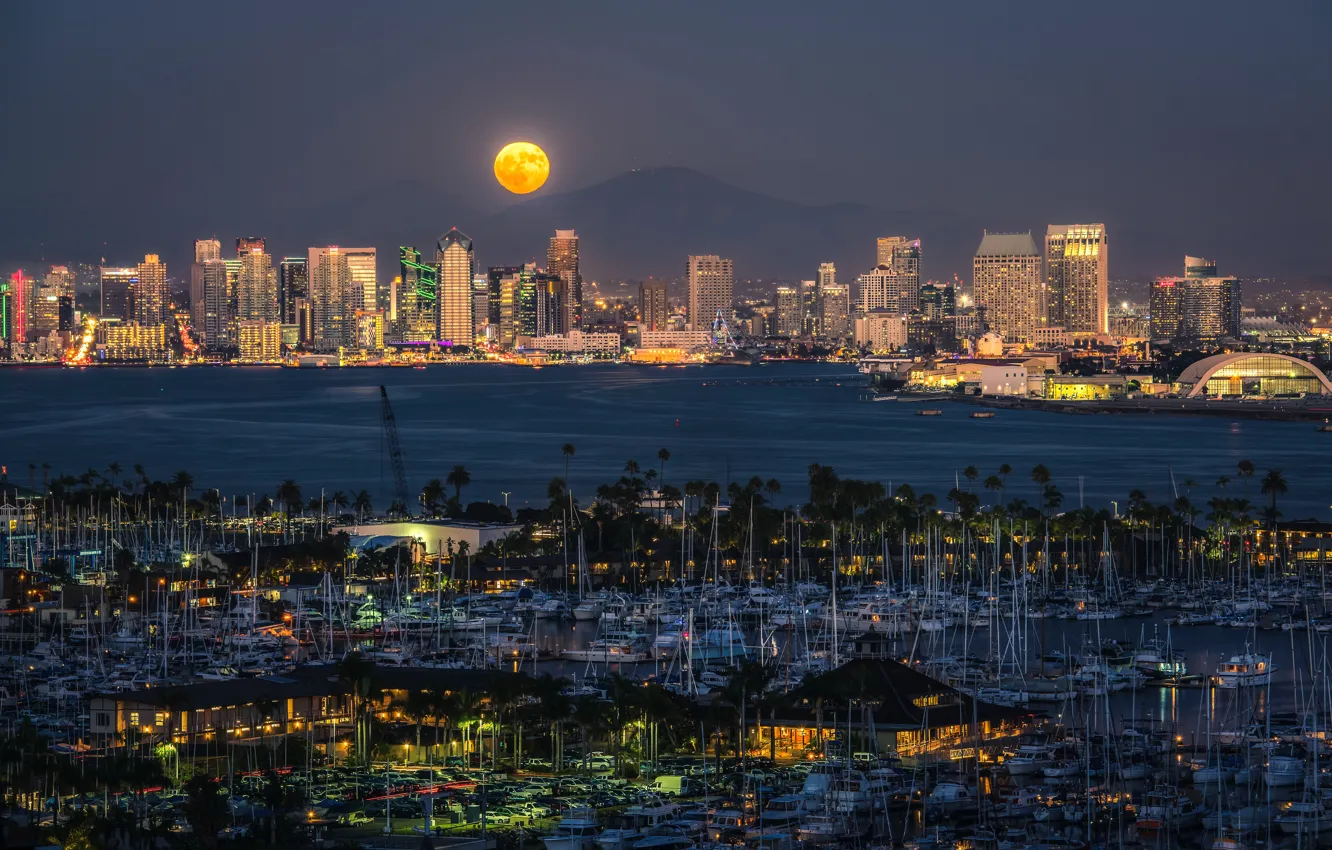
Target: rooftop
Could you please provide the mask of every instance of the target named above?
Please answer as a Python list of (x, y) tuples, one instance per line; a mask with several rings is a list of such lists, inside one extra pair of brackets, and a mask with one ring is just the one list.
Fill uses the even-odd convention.
[(976, 252), (976, 256), (1041, 256), (1030, 231), (1021, 233), (985, 233), (981, 242)]

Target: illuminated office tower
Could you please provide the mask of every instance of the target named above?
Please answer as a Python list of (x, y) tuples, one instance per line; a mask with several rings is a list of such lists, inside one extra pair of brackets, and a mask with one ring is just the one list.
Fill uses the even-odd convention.
[(1217, 269), (1217, 261), (1185, 255), (1185, 272), (1184, 277), (1188, 279), (1203, 278), (1214, 278), (1218, 276)]
[(75, 296), (75, 276), (67, 266), (60, 265), (51, 267), (44, 277), (44, 286), (55, 289), (58, 296), (70, 298), (72, 300)]
[(400, 271), (397, 300), (397, 335), (402, 342), (426, 342), (438, 339), (437, 281), (438, 277), (438, 266), (421, 263), (421, 252), (411, 246), (402, 246), (400, 250)]
[(639, 291), (640, 330), (659, 331), (667, 330), (670, 311), (667, 295), (667, 285), (663, 283), (641, 283)]
[(102, 266), (99, 271), (99, 316), (104, 319), (116, 319), (127, 321), (132, 318), (131, 311), (132, 292), (138, 276), (137, 268)]
[(1184, 282), (1182, 278), (1168, 277), (1155, 279), (1151, 285), (1149, 297), (1149, 317), (1150, 337), (1155, 340), (1172, 340), (1180, 336)]
[(258, 247), (252, 247), (250, 253), (240, 256), (241, 267), (236, 290), (237, 306), (236, 315), (237, 321), (262, 321), (276, 324), (279, 320), (278, 293), (277, 277), (270, 256)]
[(435, 260), (438, 268), (437, 302), (439, 339), (455, 345), (470, 346), (474, 342), (476, 321), (473, 314), (474, 306), (472, 285), (475, 269), (473, 241), (455, 227), (439, 238)]
[(239, 259), (248, 254), (253, 253), (256, 249), (261, 253), (267, 253), (266, 248), (266, 239), (262, 237), (239, 237), (236, 241), (236, 258)]
[(583, 287), (579, 266), (579, 238), (574, 230), (557, 230), (549, 242), (546, 273), (559, 278), (564, 284), (564, 317), (562, 323), (566, 333), (570, 330), (581, 328)]
[(909, 313), (917, 309), (919, 294), (918, 262), (914, 269), (882, 262), (874, 269), (858, 277), (857, 282), (860, 295), (858, 313), (863, 314), (879, 311), (887, 311), (897, 313)]
[(143, 326), (164, 325), (168, 322), (170, 306), (165, 264), (161, 262), (159, 255), (147, 254), (138, 267), (138, 279), (132, 289), (132, 312), (134, 320)]
[[(498, 331), (502, 323), (501, 319), (503, 296), (503, 281), (507, 278), (515, 278), (521, 274), (524, 267), (520, 266), (488, 267), (487, 278), (487, 286), (488, 290), (486, 323), (490, 325)], [(478, 315), (478, 323), (481, 321)]]
[(836, 269), (834, 263), (820, 263), (818, 270), (817, 277), (817, 290), (820, 295), (826, 287), (836, 285)]
[(10, 282), (6, 280), (0, 280), (0, 340), (6, 348), (11, 347), (14, 342), (13, 336), (14, 332), (13, 325), (14, 302), (15, 298)]
[(194, 262), (201, 265), (209, 261), (222, 259), (220, 239), (203, 239), (195, 240), (194, 245)]
[(821, 286), (821, 333), (829, 339), (844, 339), (851, 334), (850, 292), (847, 286), (828, 283)]
[(715, 255), (690, 255), (687, 262), (688, 296), (688, 321), (691, 329), (698, 331), (709, 330), (719, 313), (730, 323), (733, 307), (733, 260)]
[(306, 257), (285, 257), (279, 264), (279, 310), (282, 324), (299, 324), (297, 306), (298, 300), (306, 298), (308, 294), (308, 261)]
[(800, 293), (797, 289), (789, 286), (777, 286), (775, 292), (775, 332), (777, 336), (792, 337), (799, 336), (803, 327), (803, 312)]
[[(354, 311), (358, 309), (371, 310), (378, 309), (382, 295), (386, 307), (387, 305), (387, 287), (381, 294), (377, 272), (377, 253), (375, 248), (340, 248), (340, 254), (346, 261), (350, 281), (343, 292), (345, 316), (349, 323), (354, 319)], [(346, 331), (349, 335), (355, 332), (349, 324)]]
[(1052, 327), (1062, 327), (1071, 335), (1094, 336), (1108, 334), (1108, 243), (1105, 224), (1048, 225), (1045, 244), (1046, 286), (1045, 325)]
[(1043, 317), (1042, 278), (1042, 257), (1030, 233), (990, 233), (986, 232), (973, 258), (973, 288), (976, 305), (983, 309), (991, 330), (1001, 335), (1005, 342), (1026, 344)]
[(201, 264), (202, 310), (196, 329), (205, 347), (211, 350), (229, 349), (235, 345), (235, 316), (233, 296), (234, 291), (228, 268), (228, 261), (213, 259)]
[(308, 254), (310, 328), (311, 345), (315, 350), (331, 352), (351, 343), (354, 335), (354, 309), (349, 311), (347, 293), (356, 285), (352, 279), (348, 255), (336, 246), (321, 248), (310, 248)]
[(13, 273), (8, 281), (9, 301), (7, 323), (8, 333), (6, 340), (10, 343), (22, 343), (35, 341), (36, 337), (32, 335), (31, 319), (36, 295), (36, 283), (34, 279), (25, 275), (21, 269)]
[(481, 339), (485, 336), (489, 313), (489, 291), (488, 279), (487, 275), (474, 274), (472, 282), (473, 314), (475, 323), (474, 328), (474, 340)]
[(936, 320), (955, 316), (956, 312), (955, 291), (951, 283), (940, 284), (933, 282), (927, 282), (919, 288), (918, 309), (927, 320)]
[(191, 324), (197, 335), (201, 335), (206, 321), (206, 298), (204, 276), (204, 264), (222, 259), (220, 241), (216, 239), (202, 239), (194, 241), (194, 261), (191, 267), (190, 290), (190, 306)]
[(275, 362), (281, 360), (281, 344), (282, 340), (280, 324), (261, 320), (238, 320), (237, 325), (237, 346), (239, 358), (244, 361), (263, 362)]
[(61, 329), (61, 302), (64, 297), (59, 285), (44, 284), (35, 286), (28, 320), (27, 337), (30, 342), (39, 340)]
[(912, 286), (919, 288), (920, 278), (921, 239), (905, 237), (880, 237), (877, 241), (876, 267), (886, 266), (894, 270), (899, 277), (906, 277)]

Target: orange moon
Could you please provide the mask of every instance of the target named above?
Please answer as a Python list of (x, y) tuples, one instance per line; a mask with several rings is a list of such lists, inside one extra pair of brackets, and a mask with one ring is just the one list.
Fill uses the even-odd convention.
[(494, 172), (497, 180), (507, 190), (515, 194), (528, 194), (540, 188), (547, 180), (550, 170), (549, 160), (545, 152), (537, 145), (529, 142), (513, 142), (503, 147), (496, 156), (494, 164)]

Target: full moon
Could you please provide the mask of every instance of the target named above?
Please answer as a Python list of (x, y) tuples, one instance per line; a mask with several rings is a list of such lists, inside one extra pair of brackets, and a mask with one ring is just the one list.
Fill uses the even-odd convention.
[(550, 165), (546, 153), (538, 146), (529, 142), (513, 142), (502, 148), (497, 155), (494, 164), (494, 173), (499, 183), (510, 192), (517, 194), (528, 194), (540, 188), (546, 181), (549, 175)]

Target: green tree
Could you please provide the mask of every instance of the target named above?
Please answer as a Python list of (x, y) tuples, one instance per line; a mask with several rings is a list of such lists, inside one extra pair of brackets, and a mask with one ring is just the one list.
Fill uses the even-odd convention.
[(446, 483), (455, 489), (455, 500), (461, 505), (461, 489), (471, 483), (471, 477), (468, 471), (461, 465), (455, 465), (446, 478)]

